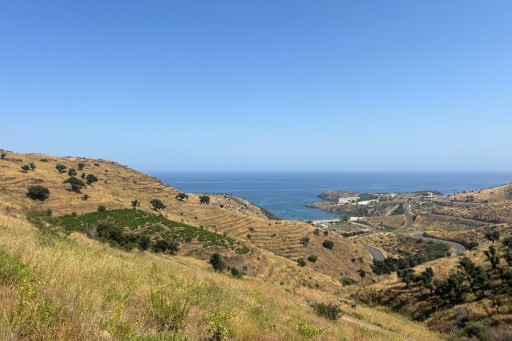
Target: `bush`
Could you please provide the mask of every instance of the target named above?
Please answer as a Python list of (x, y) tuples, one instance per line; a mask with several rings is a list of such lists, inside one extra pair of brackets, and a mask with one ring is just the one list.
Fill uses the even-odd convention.
[(98, 212), (102, 212), (106, 211), (106, 207), (102, 205), (99, 205), (97, 210)]
[(300, 259), (297, 259), (297, 264), (302, 267), (304, 267), (306, 265), (306, 261), (302, 258), (298, 258)]
[(340, 281), (343, 286), (351, 285), (355, 283), (356, 282), (352, 279), (348, 277), (344, 276), (342, 277), (341, 277)]
[(138, 244), (140, 249), (143, 250), (147, 250), (149, 247), (151, 243), (151, 241), (150, 237), (146, 235), (142, 235), (139, 240), (139, 242)]
[(86, 201), (87, 199), (88, 201), (89, 196), (90, 195), (86, 194), (82, 197), (82, 200)]
[(199, 197), (200, 203), (201, 204), (209, 204), (210, 202), (210, 197), (206, 195), (204, 195)]
[(315, 229), (313, 233), (316, 235), (319, 235), (320, 234), (320, 230), (318, 228), (316, 229)]
[(154, 248), (155, 252), (159, 252), (168, 253), (173, 255), (179, 250), (178, 246), (180, 245), (176, 242), (170, 242), (166, 240), (162, 239), (160, 239), (156, 241)]
[(225, 266), (225, 265), (220, 254), (216, 253), (214, 253), (210, 258), (210, 263), (215, 271), (221, 272), (224, 270)]
[(243, 278), (243, 273), (239, 271), (239, 270), (234, 267), (232, 267), (231, 270), (231, 275), (236, 278)]
[(167, 207), (158, 199), (152, 199), (150, 202), (153, 207), (154, 210), (157, 211), (161, 209), (165, 209)]
[(248, 247), (244, 246), (241, 248), (236, 249), (235, 253), (236, 252), (238, 254), (246, 254), (250, 251)]
[(298, 319), (296, 323), (295, 328), (298, 333), (304, 337), (308, 339), (315, 339), (318, 335), (322, 333), (322, 329), (315, 328), (312, 324), (307, 322), (307, 321), (300, 319)]
[(73, 168), (69, 168), (68, 173), (69, 176), (76, 176), (77, 174), (76, 170)]
[(38, 185), (34, 186), (32, 186), (28, 188), (28, 194), (27, 194), (31, 199), (38, 200), (44, 200), (48, 198), (50, 193), (49, 189), (45, 187)]
[(56, 167), (56, 168), (59, 172), (59, 174), (64, 173), (65, 171), (66, 168), (67, 170), (67, 166), (61, 164), (57, 164)]
[(8, 155), (4, 152), (3, 151), (0, 155), (0, 159), (5, 159), (5, 156)]
[(184, 193), (180, 193), (174, 197), (178, 200), (182, 201), (188, 199), (188, 195)]
[(26, 173), (30, 168), (29, 165), (25, 165), (21, 166), (22, 171)]
[(332, 304), (327, 305), (323, 303), (317, 303), (312, 305), (317, 315), (324, 317), (331, 320), (336, 320), (338, 319), (341, 312), (341, 310), (338, 305)]
[(303, 246), (307, 246), (309, 243), (309, 237), (303, 237), (300, 242)]
[(322, 242), (323, 247), (327, 248), (328, 249), (332, 249), (334, 245), (334, 242), (330, 240), (324, 240), (323, 244)]
[(98, 180), (98, 178), (92, 174), (88, 174), (86, 177), (87, 184), (91, 185), (93, 182), (97, 182)]
[(72, 176), (69, 178), (62, 182), (71, 185), (71, 190), (77, 193), (80, 193), (82, 188), (85, 188), (85, 184), (79, 179)]
[(85, 164), (83, 163), (78, 163), (78, 170), (82, 170), (85, 166)]
[(35, 170), (36, 166), (32, 161), (30, 164), (29, 162), (29, 165), (31, 169), (31, 170)]
[(308, 257), (308, 261), (313, 262), (313, 263), (317, 261), (318, 257), (315, 255), (311, 255)]

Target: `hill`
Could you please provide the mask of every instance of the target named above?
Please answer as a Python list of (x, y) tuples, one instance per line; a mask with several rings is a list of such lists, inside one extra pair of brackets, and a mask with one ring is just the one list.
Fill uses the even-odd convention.
[[(265, 257), (260, 257), (260, 271), (258, 275), (278, 283), (284, 279), (287, 283), (295, 284), (313, 281), (311, 285), (320, 285), (339, 288), (339, 284), (320, 275), (324, 274), (337, 279), (342, 275), (358, 279), (357, 270), (361, 268), (368, 270), (371, 260), (365, 249), (335, 234), (327, 236), (314, 234), (315, 228), (305, 222), (270, 220), (263, 214), (258, 214), (256, 209), (244, 201), (236, 200), (252, 208), (240, 210), (226, 200), (233, 202), (233, 197), (211, 196), (210, 204), (200, 204), (200, 194), (189, 194), (187, 199), (181, 200), (177, 198), (180, 191), (165, 184), (155, 178), (114, 162), (98, 159), (75, 157), (57, 157), (40, 154), (22, 154), (5, 152), (6, 156), (0, 162), (0, 201), (11, 210), (17, 213), (50, 209), (55, 216), (74, 213), (81, 214), (96, 211), (100, 205), (110, 209), (131, 208), (133, 199), (140, 203), (138, 209), (154, 213), (150, 201), (154, 199), (161, 200), (166, 206), (160, 213), (171, 220), (227, 235), (242, 241), (249, 247), (264, 249), (270, 251)], [(92, 174), (99, 180), (90, 184), (78, 194), (70, 190), (70, 185), (62, 183), (69, 177), (68, 172), (72, 167), (79, 177)], [(308, 263), (305, 267), (315, 270), (306, 277), (289, 276), (289, 270), (296, 267), (295, 261), (300, 258), (306, 259), (311, 255), (316, 255), (319, 259), (314, 263)], [(50, 189), (50, 196), (45, 201), (33, 200), (27, 197), (27, 188), (34, 185), (41, 185)], [(334, 247), (330, 250), (321, 245), (326, 238), (334, 241)], [(23, 171), (21, 167), (33, 163), (35, 170)], [(61, 174), (56, 168), (58, 164), (66, 167)]]
[[(353, 276), (357, 269), (370, 267), (366, 257), (357, 246), (337, 235), (319, 233), (311, 225), (300, 222), (270, 220), (254, 206), (240, 199), (211, 196), (210, 204), (200, 204), (199, 195), (178, 196), (181, 192), (148, 176), (112, 162), (96, 159), (51, 157), (39, 154), (8, 154), (0, 162), (0, 303), (0, 339), (113, 340), (224, 340), (288, 340), (310, 339), (333, 340), (436, 340), (440, 337), (422, 326), (389, 312), (354, 303), (342, 296), (345, 290), (337, 279), (342, 271), (344, 276)], [(92, 174), (97, 178), (78, 193), (71, 191), (69, 184), (63, 183), (70, 175), (55, 168), (59, 164), (75, 169), (78, 177)], [(207, 261), (214, 252), (222, 253), (222, 258), (230, 267), (238, 269), (237, 273), (215, 273)], [(27, 196), (27, 188), (34, 185), (49, 188), (47, 200), (35, 200)], [(318, 256), (318, 261), (300, 268), (293, 257), (314, 254)], [(159, 240), (179, 243), (179, 248), (157, 249)], [(149, 206), (152, 199), (160, 199), (166, 206), (158, 212)], [(144, 251), (142, 237), (149, 237), (152, 252)], [(320, 245), (327, 238), (334, 241), (332, 251)], [(330, 319), (333, 310), (340, 319)], [(26, 163), (30, 169), (21, 169)], [(326, 270), (332, 264), (334, 269)]]

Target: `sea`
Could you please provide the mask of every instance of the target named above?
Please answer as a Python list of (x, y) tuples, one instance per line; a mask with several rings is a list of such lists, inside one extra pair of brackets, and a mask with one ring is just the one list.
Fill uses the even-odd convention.
[(305, 204), (321, 200), (317, 196), (327, 190), (332, 190), (336, 189), (355, 192), (383, 193), (408, 192), (427, 190), (438, 191), (445, 194), (481, 189), (499, 186), (512, 182), (512, 172), (355, 172), (248, 172), (150, 171), (148, 173), (158, 178), (163, 182), (179, 190), (189, 193), (218, 193), (229, 194), (244, 198), (257, 205), (267, 209), (277, 216), (284, 219), (309, 220), (336, 219), (341, 215), (314, 208), (305, 207)]

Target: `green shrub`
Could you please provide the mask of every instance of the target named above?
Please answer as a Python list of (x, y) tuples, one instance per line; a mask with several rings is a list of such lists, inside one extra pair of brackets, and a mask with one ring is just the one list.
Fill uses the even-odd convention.
[(71, 187), (71, 191), (73, 191), (77, 193), (80, 193), (82, 188), (85, 188), (85, 184), (79, 179), (72, 176), (62, 182), (68, 185), (69, 183)]
[(76, 176), (77, 174), (76, 170), (73, 168), (69, 168), (68, 173), (69, 176)]
[(5, 156), (8, 155), (4, 152), (3, 151), (0, 155), (0, 159), (5, 159)]
[(28, 188), (28, 192), (27, 194), (31, 199), (38, 200), (42, 200), (42, 201), (48, 198), (50, 194), (50, 192), (48, 188), (39, 185), (35, 185)]
[(217, 341), (221, 341), (226, 339), (229, 333), (229, 329), (225, 326), (225, 322), (234, 314), (234, 310), (229, 312), (215, 311), (209, 315), (209, 332), (212, 340)]
[(343, 286), (345, 286), (350, 285), (355, 283), (356, 282), (352, 279), (346, 276), (342, 276), (344, 277), (341, 277), (340, 281)]
[(146, 235), (142, 235), (139, 239), (139, 248), (142, 250), (147, 250), (149, 247), (151, 243), (151, 239), (150, 237)]
[(21, 166), (22, 171), (26, 173), (30, 168), (29, 165), (25, 165)]
[(97, 211), (100, 212), (104, 212), (106, 211), (106, 207), (103, 205), (99, 205)]
[(334, 245), (334, 242), (330, 240), (324, 240), (323, 244), (322, 242), (323, 247), (327, 248), (328, 249), (332, 249)]
[(91, 185), (93, 182), (97, 182), (98, 180), (98, 178), (92, 174), (88, 174), (86, 177), (86, 180), (87, 184)]
[(201, 204), (209, 204), (210, 202), (210, 197), (206, 195), (204, 195), (199, 197), (200, 203)]
[(244, 246), (241, 248), (237, 248), (235, 252), (238, 254), (246, 254), (250, 251), (248, 247)]
[(30, 162), (29, 165), (31, 169), (31, 170), (35, 170), (36, 166), (33, 162)]
[(336, 320), (338, 319), (341, 312), (341, 310), (338, 305), (332, 304), (327, 305), (323, 303), (317, 303), (312, 305), (312, 306), (317, 314), (318, 315), (326, 318), (332, 320)]
[(295, 327), (296, 331), (302, 336), (306, 338), (313, 339), (315, 338), (322, 333), (322, 329), (315, 328), (312, 324), (306, 321), (301, 319), (297, 319)]
[(308, 261), (313, 262), (313, 263), (317, 261), (318, 257), (315, 255), (311, 255), (308, 257)]
[(224, 262), (221, 257), (220, 254), (216, 253), (215, 253), (211, 256), (210, 261), (210, 263), (215, 271), (221, 272), (224, 270), (225, 266)]
[(157, 199), (152, 199), (150, 202), (150, 203), (153, 207), (154, 210), (157, 211), (161, 209), (165, 209), (166, 207), (167, 206), (163, 204), (161, 200)]
[(302, 267), (304, 267), (306, 265), (306, 261), (302, 258), (298, 258), (300, 259), (297, 259), (297, 264)]
[(243, 278), (243, 273), (238, 270), (237, 268), (233, 267), (231, 269), (231, 275), (236, 278), (240, 278), (239, 279)]
[(300, 242), (303, 246), (307, 246), (309, 243), (309, 237), (303, 237)]
[(61, 164), (57, 164), (56, 167), (56, 168), (59, 172), (59, 174), (64, 173), (65, 171), (66, 168), (67, 170), (67, 166)]
[(82, 197), (83, 198), (81, 199), (85, 201), (89, 199), (87, 198), (91, 197), (87, 194), (86, 194)]

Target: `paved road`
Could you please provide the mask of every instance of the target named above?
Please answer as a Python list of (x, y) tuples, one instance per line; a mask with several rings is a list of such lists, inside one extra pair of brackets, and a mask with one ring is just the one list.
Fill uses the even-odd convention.
[(368, 251), (369, 252), (372, 259), (381, 260), (387, 259), (386, 258), (382, 253), (381, 251), (377, 249), (370, 246), (364, 245), (365, 247)]
[(437, 242), (449, 245), (453, 247), (454, 247), (454, 252), (451, 254), (454, 255), (464, 253), (466, 249), (465, 248), (464, 246), (458, 243), (450, 241), (433, 238), (423, 236), (423, 233), (415, 233), (411, 235), (414, 237)]
[(405, 208), (406, 220), (406, 221), (403, 226), (396, 230), (395, 232), (401, 232), (409, 228), (413, 225), (413, 219), (412, 212), (410, 204), (404, 203)]

